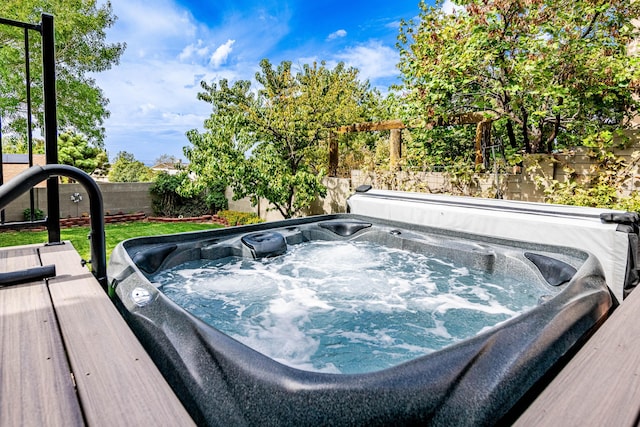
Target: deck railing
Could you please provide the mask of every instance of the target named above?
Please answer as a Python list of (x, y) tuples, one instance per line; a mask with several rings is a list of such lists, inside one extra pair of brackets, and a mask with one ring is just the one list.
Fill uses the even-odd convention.
[(63, 176), (71, 178), (82, 184), (89, 195), (90, 205), (91, 233), (89, 237), (91, 245), (91, 261), (94, 275), (105, 290), (107, 289), (105, 237), (102, 196), (98, 185), (90, 176), (80, 169), (66, 165), (47, 165), (31, 167), (0, 187), (0, 208), (2, 208), (42, 181)]
[[(29, 167), (33, 166), (33, 147), (32, 124), (33, 107), (31, 96), (31, 68), (29, 51), (30, 47), (29, 34), (34, 32), (40, 35), (42, 39), (43, 100), (44, 122), (45, 156), (47, 164), (58, 164), (57, 141), (57, 124), (55, 75), (54, 17), (48, 14), (41, 14), (41, 23), (33, 24), (0, 18), (0, 24), (24, 29), (25, 77), (25, 92), (28, 156)], [(52, 177), (47, 180), (47, 215), (46, 224), (50, 243), (60, 242), (60, 210), (58, 177)], [(26, 224), (6, 224), (3, 210), (0, 214), (0, 227), (7, 228), (14, 228), (23, 226)], [(33, 192), (31, 192), (30, 201), (31, 222), (36, 224)], [(2, 114), (0, 110), (0, 154), (2, 154)], [(3, 182), (3, 164), (0, 158), (0, 186)]]
[[(0, 18), (0, 24), (24, 29), (26, 115), (29, 168), (6, 183), (3, 182), (3, 163), (0, 155), (0, 211), (0, 228), (19, 228), (30, 224), (43, 223), (47, 226), (49, 244), (60, 244), (60, 209), (58, 176), (72, 177), (85, 187), (90, 197), (91, 233), (89, 237), (91, 241), (91, 261), (93, 273), (105, 290), (107, 286), (106, 269), (106, 255), (102, 196), (98, 186), (92, 178), (84, 172), (74, 167), (58, 164), (55, 71), (54, 19), (53, 15), (41, 14), (41, 24), (32, 24)], [(32, 125), (33, 106), (31, 99), (31, 86), (29, 44), (29, 31), (34, 31), (40, 34), (42, 38), (43, 97), (45, 153), (46, 166), (33, 166), (33, 148)], [(29, 223), (5, 223), (3, 211), (6, 206), (26, 192), (31, 192), (30, 210), (31, 216)], [(34, 214), (33, 187), (47, 179), (47, 216), (45, 221), (35, 221)], [(0, 154), (2, 153), (2, 111), (0, 111)], [(20, 276), (28, 277), (24, 272), (16, 272)], [(51, 273), (43, 271), (45, 275)]]

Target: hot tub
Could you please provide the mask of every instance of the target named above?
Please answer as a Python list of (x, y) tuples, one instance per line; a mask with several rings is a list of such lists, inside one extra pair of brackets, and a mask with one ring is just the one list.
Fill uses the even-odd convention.
[[(119, 309), (197, 423), (205, 425), (394, 425), (422, 423), (433, 425), (484, 425), (510, 420), (590, 333), (604, 320), (616, 303), (609, 290), (599, 261), (591, 254), (581, 249), (492, 237), (353, 214), (337, 214), (185, 234), (132, 239), (120, 243), (111, 256), (108, 272), (111, 292)], [(354, 360), (346, 371), (323, 369), (334, 362), (314, 366), (292, 363), (264, 352), (260, 344), (248, 346), (242, 338), (213, 326), (230, 297), (222, 295), (211, 312), (199, 310), (209, 301), (196, 300), (181, 307), (163, 292), (183, 286), (165, 281), (173, 274), (182, 275), (181, 268), (198, 272), (206, 268), (213, 271), (228, 268), (229, 263), (249, 263), (258, 271), (303, 246), (316, 242), (326, 246), (381, 247), (410, 258), (420, 268), (432, 261), (480, 281), (481, 277), (497, 294), (509, 293), (496, 284), (505, 280), (515, 297), (525, 293), (535, 300), (520, 309), (498, 307), (487, 289), (470, 291), (475, 305), (491, 321), (485, 326), (475, 326), (439, 347), (420, 342), (404, 345), (401, 337), (388, 338), (390, 347), (410, 347), (414, 352), (397, 361), (360, 370)], [(444, 324), (447, 331), (439, 335), (455, 335), (451, 326), (465, 324), (447, 317), (459, 296), (448, 296), (442, 300), (431, 294), (412, 295), (405, 333), (422, 329), (430, 333)], [(373, 255), (377, 269), (356, 279), (385, 297), (384, 279), (375, 282), (373, 277), (387, 268)], [(350, 335), (362, 334), (367, 325), (375, 323), (359, 311), (366, 300), (348, 306), (355, 314)], [(389, 288), (388, 293), (439, 288), (424, 277), (405, 280), (401, 291)], [(336, 335), (325, 329), (318, 331), (320, 321), (309, 321), (319, 341)], [(234, 274), (235, 286), (207, 285), (216, 296), (222, 287), (233, 292), (244, 285)], [(337, 275), (319, 285), (323, 288), (340, 281), (346, 294), (356, 292)], [(322, 311), (337, 311), (330, 301), (313, 302)], [(328, 353), (341, 346), (334, 343), (317, 351)], [(362, 356), (377, 359), (378, 350), (362, 352)], [(265, 288), (276, 286), (283, 279), (265, 282)], [(385, 310), (390, 319), (397, 311), (388, 305)], [(308, 259), (309, 266), (318, 266), (319, 259)], [(280, 313), (292, 313), (286, 303)], [(314, 288), (313, 298), (324, 289)], [(246, 287), (260, 288), (254, 282)], [(454, 280), (445, 278), (445, 286)], [(374, 331), (385, 330), (379, 324)], [(395, 280), (397, 273), (389, 267)]]

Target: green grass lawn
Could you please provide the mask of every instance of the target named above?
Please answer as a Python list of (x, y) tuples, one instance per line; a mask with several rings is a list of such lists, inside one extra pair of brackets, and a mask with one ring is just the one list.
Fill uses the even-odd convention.
[[(107, 261), (115, 245), (122, 241), (134, 237), (167, 234), (221, 228), (219, 224), (195, 223), (166, 223), (135, 222), (131, 223), (106, 224), (105, 228)], [(18, 232), (0, 232), (0, 247), (15, 246), (48, 242), (47, 231), (22, 231)], [(70, 240), (74, 247), (85, 261), (90, 259), (90, 243), (88, 239), (90, 227), (74, 227), (61, 229), (61, 240)]]

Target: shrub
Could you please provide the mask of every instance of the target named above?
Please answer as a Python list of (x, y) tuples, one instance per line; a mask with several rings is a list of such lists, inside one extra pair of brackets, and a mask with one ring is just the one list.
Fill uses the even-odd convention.
[[(43, 211), (40, 209), (36, 208), (34, 211), (34, 219), (36, 220), (40, 220), (44, 219), (45, 215)], [(31, 210), (30, 208), (26, 208), (23, 212), (24, 220), (27, 221), (31, 221)]]
[(616, 155), (611, 148), (612, 135), (602, 132), (593, 136), (589, 142), (590, 150), (588, 154), (595, 162), (591, 167), (588, 174), (578, 174), (576, 170), (568, 164), (560, 164), (568, 175), (568, 179), (562, 182), (544, 174), (539, 162), (534, 163), (528, 170), (533, 174), (536, 186), (544, 191), (547, 202), (562, 204), (615, 209), (640, 212), (640, 194), (635, 191), (630, 192), (626, 191), (629, 182), (635, 179), (637, 169), (640, 165), (640, 153), (636, 151), (627, 159)]
[(248, 212), (242, 212), (226, 210), (218, 211), (218, 216), (226, 220), (230, 226), (241, 225), (255, 224), (264, 222), (265, 221), (254, 213)]
[(214, 213), (220, 209), (227, 207), (227, 201), (223, 194), (224, 189), (212, 189), (195, 193), (185, 193), (182, 189), (185, 182), (189, 180), (188, 175), (184, 173), (173, 175), (164, 172), (159, 174), (150, 188), (150, 192), (152, 197), (152, 206), (155, 216), (176, 217), (182, 216), (187, 217), (200, 216), (204, 214)]
[(221, 184), (217, 184), (216, 186), (210, 188), (204, 192), (204, 199), (206, 203), (210, 208), (213, 213), (217, 212), (228, 207), (228, 201), (225, 195), (225, 186)]

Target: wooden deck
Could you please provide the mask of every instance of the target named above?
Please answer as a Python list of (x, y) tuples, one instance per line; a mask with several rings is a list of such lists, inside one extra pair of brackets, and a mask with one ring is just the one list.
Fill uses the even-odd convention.
[(57, 276), (51, 279), (0, 288), (0, 426), (72, 426), (81, 425), (182, 426), (193, 425), (192, 420), (98, 283), (87, 269), (81, 265), (80, 257), (69, 242), (62, 245), (52, 246), (36, 245), (0, 249), (0, 272), (15, 271), (36, 266), (55, 264)]
[(545, 389), (516, 422), (516, 426), (618, 426), (637, 426), (640, 420), (640, 323), (637, 319), (640, 315), (640, 289), (636, 289), (623, 302)]
[[(79, 256), (70, 243), (57, 246), (35, 245), (0, 249), (0, 272), (13, 271), (36, 266), (56, 264), (57, 276), (48, 280), (0, 288), (0, 426), (67, 426), (84, 425), (179, 426), (193, 425), (192, 420), (97, 282), (86, 268), (81, 266)], [(522, 415), (515, 421), (515, 426), (636, 426), (640, 420), (640, 323), (636, 319), (640, 311), (640, 290), (636, 290), (621, 305)]]

